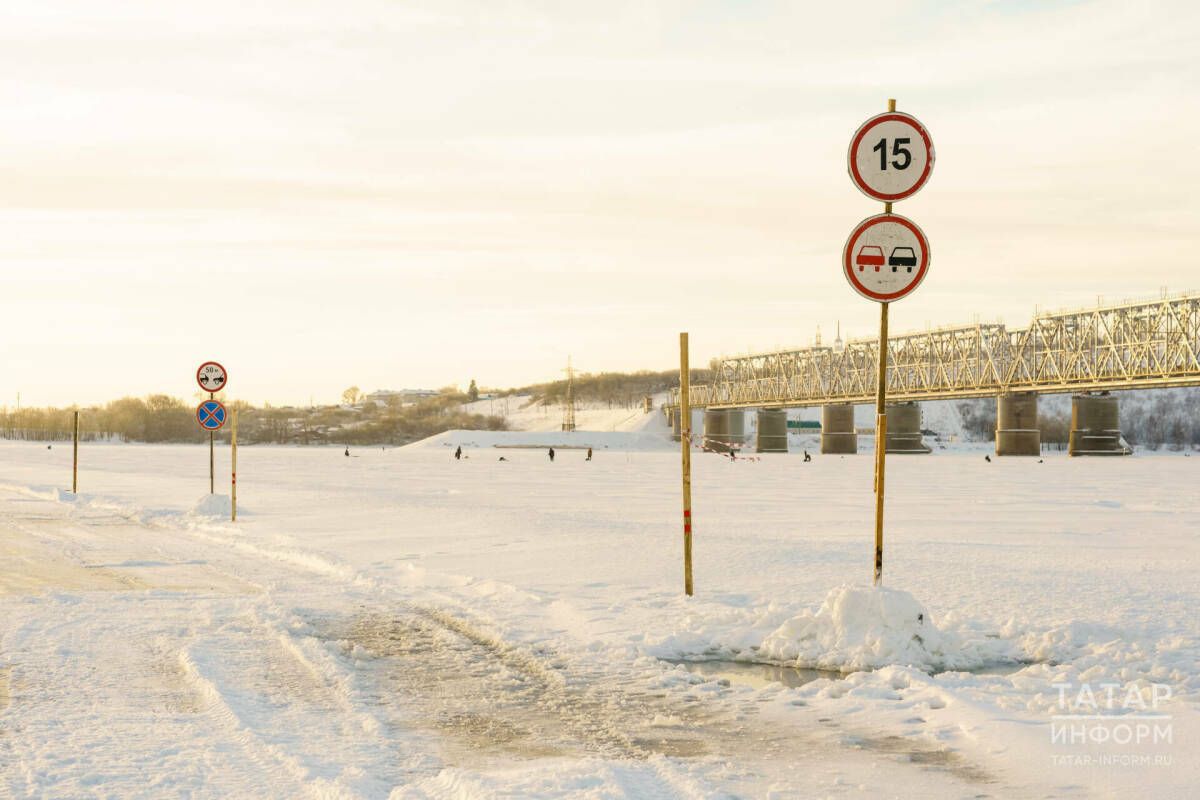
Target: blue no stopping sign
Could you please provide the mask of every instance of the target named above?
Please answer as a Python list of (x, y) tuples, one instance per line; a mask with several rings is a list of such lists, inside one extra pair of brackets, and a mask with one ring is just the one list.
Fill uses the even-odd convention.
[(217, 431), (226, 423), (227, 413), (223, 404), (215, 400), (209, 400), (201, 403), (197, 408), (196, 415), (199, 425), (204, 429), (210, 431)]

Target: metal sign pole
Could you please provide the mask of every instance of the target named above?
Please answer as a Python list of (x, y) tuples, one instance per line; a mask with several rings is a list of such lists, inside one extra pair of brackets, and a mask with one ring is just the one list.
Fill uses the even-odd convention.
[[(215, 470), (214, 447), (214, 441), (215, 433), (210, 430), (210, 494), (215, 494)], [(214, 394), (210, 392), (210, 400), (216, 398)]]
[(680, 403), (679, 407), (682, 453), (682, 474), (684, 546), (684, 586), (686, 595), (693, 596), (692, 543), (691, 463), (690, 454), (691, 424), (689, 358), (688, 347), (688, 334), (683, 331), (680, 335)]
[[(888, 303), (880, 302), (880, 372), (875, 392), (875, 573), (871, 583), (877, 586), (883, 583), (883, 477), (887, 470), (888, 448)], [(896, 111), (896, 100), (888, 100), (888, 112)], [(883, 213), (892, 213), (892, 203), (883, 203)]]
[[(887, 381), (888, 346), (888, 302), (881, 302), (880, 307), (880, 323), (876, 408), (876, 457), (875, 480), (876, 499), (875, 544), (873, 579), (873, 585), (877, 586), (882, 583), (883, 573), (883, 531), (887, 437), (886, 395)], [(888, 112), (895, 112), (896, 99), (889, 99), (887, 105)], [(884, 202), (884, 214), (892, 213), (892, 202)]]
[(883, 560), (883, 531), (885, 472), (887, 437), (886, 392), (888, 352), (888, 313), (889, 303), (881, 303), (876, 410), (876, 452), (875, 475), (876, 507), (873, 585), (879, 586), (882, 582)]
[(852, 288), (865, 298), (880, 303), (880, 329), (877, 355), (876, 444), (874, 471), (875, 513), (874, 586), (883, 583), (883, 537), (887, 443), (888, 321), (890, 303), (910, 295), (926, 276), (931, 258), (928, 239), (913, 221), (892, 212), (893, 202), (909, 198), (923, 187), (931, 173), (936, 158), (932, 138), (923, 124), (912, 115), (896, 112), (896, 100), (888, 99), (886, 112), (866, 120), (853, 135), (847, 155), (847, 167), (853, 184), (868, 197), (883, 202), (884, 212), (861, 221), (852, 231), (843, 250), (842, 263), (844, 274)]

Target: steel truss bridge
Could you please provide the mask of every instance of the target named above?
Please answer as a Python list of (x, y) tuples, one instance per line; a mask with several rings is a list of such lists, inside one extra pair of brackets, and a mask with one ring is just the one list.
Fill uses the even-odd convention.
[[(1200, 293), (1076, 311), (1037, 314), (1028, 328), (1010, 331), (1002, 324), (981, 324), (937, 329), (888, 339), (887, 398), (896, 401), (981, 397), (1017, 392), (1056, 393), (1200, 385)], [(692, 408), (774, 408), (874, 402), (878, 377), (878, 339), (859, 339), (838, 347), (821, 346), (719, 359), (712, 384), (691, 386), (689, 395)], [(678, 390), (673, 390), (666, 406), (679, 406)]]

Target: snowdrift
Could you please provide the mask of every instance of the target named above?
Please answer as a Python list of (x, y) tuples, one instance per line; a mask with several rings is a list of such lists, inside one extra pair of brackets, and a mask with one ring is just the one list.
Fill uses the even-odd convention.
[(983, 642), (967, 642), (957, 634), (937, 628), (924, 607), (909, 592), (881, 587), (859, 587), (844, 585), (831, 591), (815, 613), (805, 612), (785, 622), (764, 640), (758, 656), (799, 667), (847, 672), (875, 669), (891, 665), (911, 666), (925, 671), (964, 670), (979, 668), (1001, 656)]

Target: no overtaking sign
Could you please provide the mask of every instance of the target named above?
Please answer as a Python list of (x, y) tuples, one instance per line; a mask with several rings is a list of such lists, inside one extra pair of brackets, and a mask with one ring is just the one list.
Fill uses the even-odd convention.
[(863, 220), (851, 233), (844, 247), (843, 262), (845, 276), (855, 291), (866, 298), (878, 302), (889, 302), (900, 299), (913, 291), (927, 274), (930, 258), (930, 248), (924, 233), (914, 222), (900, 215), (882, 214)]

